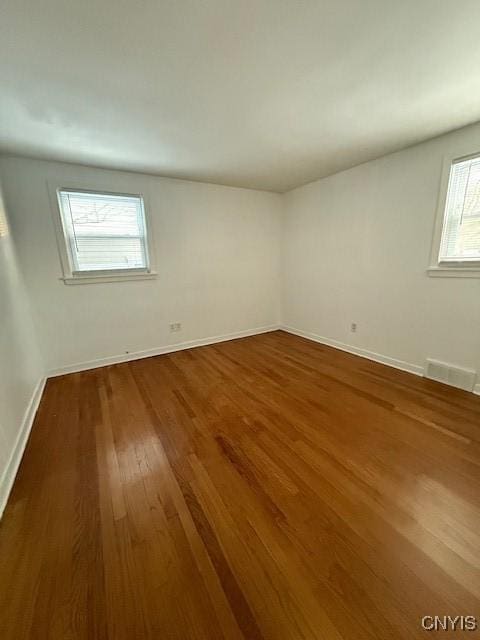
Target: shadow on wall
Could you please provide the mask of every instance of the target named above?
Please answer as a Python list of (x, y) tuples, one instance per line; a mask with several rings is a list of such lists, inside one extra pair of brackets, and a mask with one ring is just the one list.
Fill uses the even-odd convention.
[(36, 390), (42, 382), (44, 374), (36, 333), (22, 275), (18, 265), (14, 244), (10, 234), (7, 216), (0, 189), (0, 515), (17, 468), (28, 434), (28, 413)]
[(6, 237), (9, 233), (8, 221), (7, 219), (5, 207), (3, 201), (0, 190), (0, 238)]

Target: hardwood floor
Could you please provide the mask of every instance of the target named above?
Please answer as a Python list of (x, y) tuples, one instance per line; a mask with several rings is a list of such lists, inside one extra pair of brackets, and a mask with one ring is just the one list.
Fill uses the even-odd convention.
[[(0, 527), (0, 638), (5, 639), (207, 639), (408, 639), (429, 637), (421, 627), (422, 615), (475, 615), (480, 620), (480, 398), (281, 332), (272, 333), (56, 378), (48, 382), (14, 489)], [(440, 637), (461, 637), (442, 631)]]

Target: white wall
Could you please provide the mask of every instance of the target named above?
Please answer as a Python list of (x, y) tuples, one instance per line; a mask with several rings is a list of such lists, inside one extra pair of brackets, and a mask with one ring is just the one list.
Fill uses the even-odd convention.
[[(480, 371), (480, 279), (432, 278), (427, 275), (443, 158), (445, 154), (462, 155), (480, 150), (480, 125), (475, 125), (323, 179), (285, 194), (283, 238), (283, 323), (296, 329), (422, 367), (427, 356)], [(358, 323), (357, 333), (350, 333), (351, 322)]]
[[(6, 201), (12, 212), (12, 227), (39, 331), (47, 370), (55, 370), (112, 356), (164, 347), (174, 343), (218, 336), (275, 325), (279, 322), (280, 292), (280, 196), (271, 193), (177, 180), (124, 172), (101, 170), (80, 166), (17, 158), (1, 158), (0, 163)], [(155, 280), (67, 286), (60, 280), (61, 270), (46, 182), (65, 187), (79, 180), (95, 189), (145, 194), (152, 226), (152, 237), (156, 251), (158, 276)], [(170, 322), (181, 322), (184, 328), (178, 333), (169, 333)]]
[(35, 395), (35, 390), (40, 391), (43, 375), (43, 367), (37, 345), (37, 340), (31, 317), (31, 311), (26, 295), (22, 276), (18, 264), (14, 245), (9, 231), (6, 213), (3, 203), (0, 189), (0, 517), (3, 510), (7, 495), (14, 477), (28, 431), (30, 415), (28, 410), (31, 402), (35, 403), (39, 394)]
[[(318, 181), (283, 195), (19, 158), (1, 158), (0, 165), (6, 200), (12, 215), (11, 225), (38, 329), (47, 370), (57, 370), (105, 358), (166, 347), (175, 343), (257, 330), (278, 323), (366, 352), (379, 354), (420, 371), (427, 356), (480, 370), (480, 279), (430, 278), (427, 273), (444, 154), (465, 154), (480, 149), (480, 125), (475, 125)], [(80, 180), (93, 188), (145, 193), (150, 207), (159, 276), (156, 280), (69, 286), (63, 285), (46, 182), (66, 186)], [(169, 333), (169, 323), (179, 321), (184, 325), (180, 333)], [(358, 333), (350, 333), (350, 322), (357, 322)], [(282, 282), (282, 310), (278, 307)]]

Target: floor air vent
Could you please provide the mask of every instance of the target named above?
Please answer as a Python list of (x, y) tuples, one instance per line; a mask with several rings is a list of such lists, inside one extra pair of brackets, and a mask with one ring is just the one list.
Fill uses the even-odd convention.
[(446, 363), (430, 359), (427, 359), (427, 365), (425, 369), (425, 377), (462, 389), (472, 392), (475, 384), (476, 374), (474, 370), (457, 367)]

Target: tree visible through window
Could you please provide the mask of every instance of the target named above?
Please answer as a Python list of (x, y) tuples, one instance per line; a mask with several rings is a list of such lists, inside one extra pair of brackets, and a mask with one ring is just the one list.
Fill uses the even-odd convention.
[(144, 207), (142, 197), (117, 194), (109, 194), (64, 190), (59, 190), (58, 195), (63, 226), (71, 267), (72, 274), (91, 272), (104, 272), (134, 270), (147, 271), (149, 267), (146, 234)]

